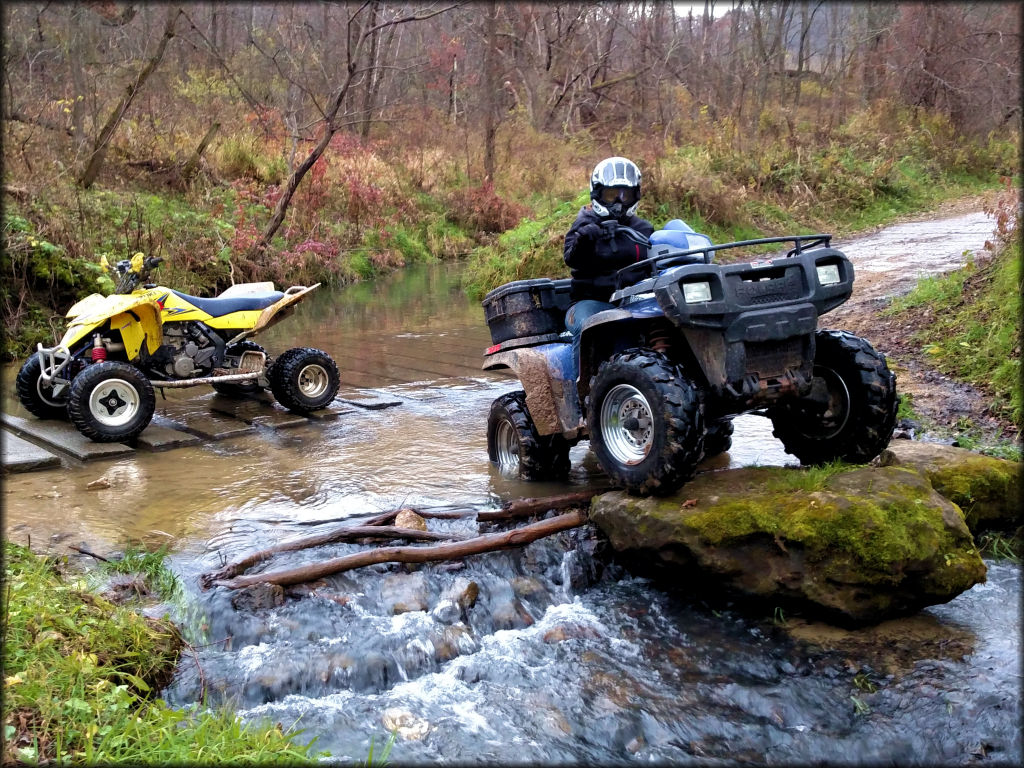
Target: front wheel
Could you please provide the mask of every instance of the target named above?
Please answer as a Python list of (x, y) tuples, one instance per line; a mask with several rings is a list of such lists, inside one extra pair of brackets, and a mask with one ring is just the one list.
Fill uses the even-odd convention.
[(488, 456), (503, 474), (519, 477), (524, 480), (563, 479), (568, 474), (571, 464), (569, 456), (570, 444), (560, 435), (542, 436), (538, 434), (526, 405), (526, 397), (524, 391), (516, 391), (504, 395), (494, 400), (489, 413), (487, 427)]
[(802, 464), (821, 464), (837, 460), (853, 463), (866, 463), (878, 455), (889, 443), (895, 426), (897, 406), (895, 375), (888, 369), (885, 357), (863, 339), (845, 331), (817, 331), (812, 395), (773, 408), (770, 413), (774, 429), (773, 434), (783, 443), (785, 450), (798, 458)]
[(703, 408), (694, 385), (677, 366), (661, 353), (648, 349), (633, 349), (616, 355), (601, 365), (590, 383), (590, 393), (587, 399), (587, 417), (591, 446), (603, 468), (614, 481), (632, 493), (665, 495), (673, 492), (692, 476), (701, 458), (704, 433)]
[(34, 354), (24, 362), (18, 374), (15, 387), (19, 400), (26, 410), (40, 419), (68, 419), (67, 408), (68, 390), (64, 389), (60, 395), (54, 395), (53, 385), (42, 378), (42, 366), (38, 356)]
[(279, 403), (289, 410), (299, 413), (306, 413), (324, 408), (335, 398), (340, 386), (340, 375), (336, 363), (326, 352), (312, 348), (294, 348), (286, 351), (275, 360), (268, 373), (271, 391)]
[(106, 361), (88, 365), (72, 382), (68, 399), (68, 413), (73, 424), (82, 434), (96, 442), (121, 442), (134, 439), (148, 426), (155, 410), (156, 400), (152, 384), (140, 370), (129, 364), (115, 361)]

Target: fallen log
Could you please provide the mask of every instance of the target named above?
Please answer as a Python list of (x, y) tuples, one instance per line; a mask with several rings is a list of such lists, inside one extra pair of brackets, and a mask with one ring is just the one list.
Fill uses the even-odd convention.
[(269, 583), (284, 586), (313, 581), (334, 574), (370, 565), (388, 562), (411, 563), (422, 563), (457, 558), (524, 545), (543, 537), (582, 525), (587, 521), (587, 514), (581, 510), (576, 510), (552, 518), (523, 526), (510, 531), (485, 535), (466, 540), (427, 547), (388, 547), (356, 553), (320, 563), (226, 580), (215, 580), (212, 584), (232, 589), (238, 589), (261, 583)]
[[(569, 508), (588, 504), (595, 494), (593, 491), (580, 491), (565, 494), (543, 497), (518, 499), (510, 502), (505, 502), (499, 510), (477, 511), (472, 510), (460, 511), (434, 511), (427, 509), (410, 508), (422, 517), (432, 519), (460, 519), (473, 517), (482, 522), (489, 522), (530, 516), (537, 513)], [(381, 514), (364, 522), (363, 525), (387, 525), (393, 521), (401, 509), (395, 509)]]
[(580, 491), (570, 493), (544, 497), (520, 499), (503, 504), (500, 510), (478, 512), (476, 516), (479, 521), (486, 522), (530, 516), (537, 513), (588, 505), (595, 494), (595, 491)]
[(379, 525), (373, 526), (349, 526), (318, 534), (290, 539), (272, 547), (252, 553), (213, 572), (203, 574), (200, 578), (201, 586), (205, 589), (218, 580), (231, 578), (247, 568), (280, 553), (333, 543), (371, 538), (378, 539), (405, 539), (417, 541), (448, 541), (462, 539), (461, 535)]

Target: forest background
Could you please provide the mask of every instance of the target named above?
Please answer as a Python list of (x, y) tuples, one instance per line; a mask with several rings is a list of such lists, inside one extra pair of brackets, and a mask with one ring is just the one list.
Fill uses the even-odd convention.
[(995, 190), (1020, 169), (1020, 8), (1012, 3), (771, 2), (639, 3), (255, 3), (251, 2), (135, 3), (131, 2), (4, 3), (2, 323), (4, 359), (17, 358), (61, 329), (61, 315), (76, 298), (112, 286), (97, 264), (141, 251), (166, 258), (159, 281), (183, 291), (207, 296), (240, 281), (345, 283), (420, 261), (469, 257), (465, 289), (475, 296), (509, 279), (567, 274), (561, 259), (561, 238), (583, 203), (592, 165), (611, 153), (629, 156), (644, 170), (642, 215), (658, 224), (678, 216), (717, 241), (800, 232), (865, 230), (948, 199)]

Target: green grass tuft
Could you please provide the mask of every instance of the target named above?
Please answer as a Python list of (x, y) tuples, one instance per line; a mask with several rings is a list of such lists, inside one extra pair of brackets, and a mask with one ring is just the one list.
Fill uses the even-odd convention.
[[(172, 709), (154, 694), (172, 673), (183, 642), (175, 628), (164, 622), (147, 619), (127, 608), (114, 605), (88, 592), (84, 580), (63, 576), (57, 559), (38, 557), (25, 548), (6, 541), (4, 545), (3, 710), (4, 736), (3, 763), (183, 764), (220, 763), (267, 764), (271, 763), (310, 764), (318, 757), (308, 746), (297, 744), (276, 726), (243, 724), (229, 712)], [(156, 556), (135, 552), (116, 568), (140, 567), (157, 575)]]

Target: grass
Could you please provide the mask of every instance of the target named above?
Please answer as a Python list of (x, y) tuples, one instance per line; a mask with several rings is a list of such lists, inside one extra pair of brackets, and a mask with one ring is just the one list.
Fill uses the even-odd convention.
[(911, 336), (937, 369), (992, 394), (995, 409), (1019, 428), (1024, 427), (1024, 404), (1021, 391), (1021, 328), (1020, 315), (1021, 285), (1020, 244), (1014, 240), (984, 264), (973, 262), (954, 272), (921, 280), (912, 292), (895, 300), (884, 314), (899, 320), (905, 320), (922, 311), (928, 311), (928, 320)]
[(1018, 528), (1016, 532), (989, 531), (982, 534), (978, 537), (977, 543), (979, 551), (983, 557), (999, 560), (1003, 560), (1019, 565), (1024, 559), (1024, 529)]
[[(172, 709), (154, 694), (171, 676), (183, 643), (176, 629), (168, 623), (145, 618), (126, 607), (115, 605), (87, 591), (84, 580), (62, 575), (59, 561), (34, 555), (27, 548), (4, 542), (3, 715), (4, 763), (169, 764), (311, 764), (318, 758), (310, 746), (297, 744), (277, 726), (243, 724), (230, 713), (197, 707), (187, 710)], [(118, 568), (142, 567), (173, 593), (173, 588), (155, 565), (157, 559), (135, 553)]]
[(103, 562), (98, 567), (98, 574), (142, 575), (149, 589), (156, 593), (164, 602), (179, 603), (185, 598), (179, 581), (172, 571), (167, 568), (164, 561), (168, 551), (166, 547), (161, 547), (155, 553), (129, 546), (120, 559)]
[(801, 467), (797, 469), (769, 467), (764, 468), (768, 476), (764, 487), (767, 491), (783, 493), (800, 491), (807, 492), (812, 492), (821, 490), (829, 478), (855, 468), (854, 466), (837, 460), (820, 465)]

